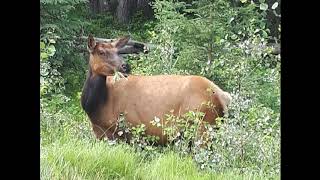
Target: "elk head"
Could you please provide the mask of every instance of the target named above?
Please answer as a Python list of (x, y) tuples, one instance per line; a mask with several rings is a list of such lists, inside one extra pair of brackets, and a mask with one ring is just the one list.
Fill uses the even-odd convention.
[(108, 43), (104, 42), (96, 42), (92, 35), (89, 35), (87, 48), (90, 54), (89, 64), (91, 68), (93, 73), (97, 75), (108, 76), (112, 75), (117, 71), (124, 73), (125, 77), (130, 72), (130, 68), (129, 66), (123, 59), (119, 54), (119, 49), (123, 48), (128, 42), (130, 38), (129, 36), (124, 37), (120, 38), (113, 42)]

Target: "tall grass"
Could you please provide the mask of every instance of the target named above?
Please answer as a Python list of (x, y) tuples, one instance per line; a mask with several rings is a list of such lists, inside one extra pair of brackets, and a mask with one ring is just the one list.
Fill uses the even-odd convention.
[[(274, 164), (278, 165), (278, 145), (271, 146), (271, 145), (262, 141), (260, 143), (263, 149), (264, 156), (259, 157), (261, 153), (254, 151), (255, 145), (260, 138), (259, 133), (253, 138), (243, 134), (242, 131), (230, 131), (230, 128), (235, 127), (232, 123), (225, 123), (225, 127), (222, 128), (223, 133), (218, 136), (220, 141), (225, 142), (229, 142), (229, 146), (225, 148), (223, 143), (216, 141), (217, 144), (211, 154), (206, 153), (198, 154), (206, 157), (200, 158), (202, 164), (214, 165), (213, 169), (200, 169), (198, 157), (195, 160), (192, 154), (185, 154), (171, 148), (159, 148), (140, 150), (135, 147), (128, 144), (121, 143), (111, 144), (106, 141), (100, 141), (96, 140), (92, 132), (91, 125), (84, 113), (74, 115), (70, 108), (69, 103), (75, 102), (68, 102), (63, 109), (50, 109), (50, 106), (42, 108), (41, 119), (41, 179), (113, 179), (132, 179), (151, 180), (155, 179), (159, 180), (176, 179), (235, 179), (280, 179), (279, 173), (274, 172), (272, 167), (266, 167)], [(237, 138), (246, 137), (247, 145), (243, 147), (245, 151), (244, 159), (237, 160), (239, 156), (235, 153), (239, 150)], [(247, 170), (235, 168), (238, 163), (244, 164)], [(265, 153), (272, 149), (276, 150), (273, 157)], [(212, 164), (211, 160), (214, 160), (217, 155), (221, 157), (217, 163)], [(265, 116), (264, 114), (258, 115), (253, 114), (257, 120)], [(278, 138), (269, 138), (271, 143), (276, 143)], [(265, 172), (270, 170), (274, 173)], [(258, 130), (256, 126), (254, 129)]]
[(43, 156), (41, 159), (41, 165), (43, 165), (41, 171), (41, 177), (44, 179), (56, 179), (54, 178), (63, 179), (117, 179), (124, 178), (129, 179), (133, 178), (135, 168), (138, 163), (138, 155), (132, 152), (132, 149), (125, 146), (108, 147), (104, 142), (98, 142), (74, 141), (74, 140), (64, 144), (60, 144), (59, 142), (49, 145), (42, 149)]
[(265, 177), (262, 175), (258, 175), (247, 173), (241, 174), (236, 172), (228, 171), (221, 173), (216, 173), (200, 170), (192, 159), (191, 157), (183, 157), (172, 151), (158, 155), (149, 161), (140, 152), (135, 152), (133, 148), (126, 144), (110, 145), (105, 142), (101, 142), (75, 139), (70, 138), (68, 142), (62, 143), (59, 141), (41, 147), (41, 179), (45, 180), (60, 179), (105, 179), (131, 179), (152, 180), (156, 179), (163, 180), (179, 180), (183, 179), (187, 180), (198, 179), (204, 180), (215, 179), (279, 179), (276, 177)]

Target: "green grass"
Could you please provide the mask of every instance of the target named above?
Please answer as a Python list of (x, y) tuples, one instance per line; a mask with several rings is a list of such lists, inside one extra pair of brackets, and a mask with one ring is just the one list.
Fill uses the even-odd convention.
[(201, 170), (194, 160), (188, 156), (182, 156), (181, 153), (169, 149), (165, 149), (161, 152), (154, 152), (138, 151), (133, 147), (127, 144), (121, 144), (110, 145), (104, 141), (99, 141), (95, 139), (89, 121), (83, 113), (76, 116), (65, 110), (64, 111), (54, 112), (44, 111), (41, 115), (41, 180), (70, 179), (77, 179), (75, 180), (88, 179), (100, 180), (113, 179), (162, 180), (187, 180), (195, 179), (206, 180), (217, 179), (228, 180), (234, 179), (238, 180), (265, 179), (280, 179), (278, 174), (271, 177), (264, 171), (256, 171), (262, 174), (248, 173), (252, 171), (246, 171), (242, 173), (238, 170), (230, 167), (216, 172)]
[[(218, 174), (201, 170), (197, 167), (194, 161), (189, 157), (182, 157), (173, 152), (169, 152), (163, 153), (148, 161), (140, 152), (134, 152), (134, 149), (128, 145), (119, 144), (110, 146), (106, 142), (102, 142), (74, 139), (71, 138), (68, 142), (64, 142), (58, 141), (41, 147), (41, 179), (78, 179), (131, 179), (152, 180), (157, 179), (162, 180), (199, 179), (203, 180), (216, 179), (270, 179), (270, 177), (266, 178), (262, 176), (251, 174), (241, 174), (229, 171)], [(271, 179), (280, 179), (275, 177)]]
[(41, 177), (44, 179), (55, 179), (55, 177), (60, 177), (57, 179), (116, 179), (123, 178), (130, 179), (133, 177), (135, 166), (139, 163), (137, 155), (132, 152), (130, 148), (122, 146), (111, 147), (102, 142), (93, 142), (93, 143), (77, 141), (71, 141), (65, 144), (55, 143), (48, 146), (42, 149), (43, 156), (40, 163), (44, 165), (41, 171)]
[[(215, 171), (201, 170), (192, 157), (188, 156), (184, 156), (180, 153), (170, 148), (164, 148), (160, 150), (139, 151), (134, 147), (130, 145), (122, 143), (118, 143), (114, 145), (110, 145), (106, 142), (96, 140), (92, 131), (91, 124), (84, 113), (76, 113), (76, 115), (69, 111), (71, 106), (68, 104), (64, 110), (57, 111), (46, 109), (41, 114), (41, 154), (40, 158), (41, 166), (41, 180), (69, 179), (75, 180), (88, 179), (100, 180), (113, 179), (161, 180), (187, 180), (191, 179), (210, 180), (214, 179), (231, 180), (235, 179), (238, 180), (280, 179), (279, 174), (265, 172), (270, 169), (261, 166), (269, 166), (268, 162), (264, 161), (259, 162), (253, 161), (244, 161), (248, 163), (243, 166), (249, 169), (243, 173), (239, 170), (227, 164), (223, 167), (214, 169)], [(255, 167), (259, 167), (257, 171), (252, 171)], [(270, 161), (277, 157), (270, 156)], [(256, 157), (256, 154), (251, 155)]]

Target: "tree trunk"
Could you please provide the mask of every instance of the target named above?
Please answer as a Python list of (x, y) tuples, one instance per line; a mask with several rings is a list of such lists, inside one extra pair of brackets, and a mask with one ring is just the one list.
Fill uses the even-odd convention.
[(109, 10), (109, 5), (108, 7), (109, 3), (108, 0), (99, 0), (99, 12), (102, 13), (100, 12), (104, 12), (108, 10)]
[(150, 3), (150, 0), (137, 0), (137, 10), (141, 10), (143, 14), (143, 15), (145, 18), (149, 18), (153, 17), (153, 10), (149, 3)]
[(150, 0), (89, 0), (89, 4), (91, 11), (94, 15), (99, 14), (97, 13), (109, 12), (115, 16), (119, 23), (126, 24), (130, 21), (130, 17), (134, 15), (137, 11), (142, 11), (143, 17), (148, 19), (152, 17), (153, 17), (153, 10), (150, 5)]
[(131, 3), (133, 2), (130, 0), (119, 0), (118, 3), (117, 11), (116, 14), (117, 20), (121, 23), (125, 23), (125, 24), (129, 22), (129, 16), (130, 12), (129, 14), (130, 8), (129, 10), (130, 4)]
[(110, 0), (112, 1), (106, 0), (89, 0), (89, 4), (90, 8), (94, 15), (95, 14), (96, 14), (109, 11), (113, 12), (111, 11), (116, 7), (117, 1), (115, 0)]
[(90, 8), (93, 13), (93, 14), (97, 14), (98, 12), (98, 1), (100, 0), (89, 0), (89, 2)]
[(153, 15), (153, 10), (150, 5), (150, 0), (118, 0), (118, 3), (116, 15), (118, 22), (125, 24), (129, 22), (131, 17), (138, 11), (142, 11), (144, 19), (145, 18), (151, 18)]

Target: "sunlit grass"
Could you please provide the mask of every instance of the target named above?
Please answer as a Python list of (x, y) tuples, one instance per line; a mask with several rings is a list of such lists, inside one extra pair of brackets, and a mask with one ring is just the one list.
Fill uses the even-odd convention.
[[(211, 172), (200, 170), (192, 159), (191, 157), (182, 157), (176, 153), (172, 152), (163, 153), (151, 160), (146, 160), (142, 154), (134, 151), (134, 149), (128, 145), (121, 144), (110, 146), (106, 142), (102, 142), (83, 140), (77, 140), (71, 138), (70, 141), (62, 143), (58, 141), (51, 144), (41, 147), (41, 179), (45, 180), (46, 179), (137, 179), (150, 180), (157, 179), (161, 180), (174, 179), (172, 180), (185, 179), (187, 180), (196, 179), (270, 179), (270, 177), (266, 178), (262, 176), (253, 174), (243, 174), (227, 171), (219, 174)], [(279, 179), (278, 177), (274, 177), (274, 179)]]

